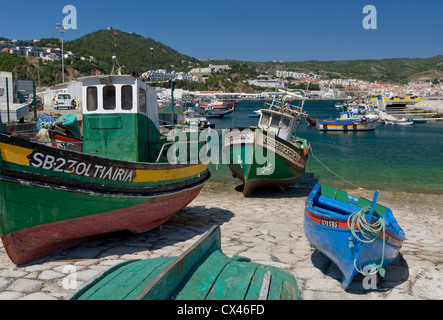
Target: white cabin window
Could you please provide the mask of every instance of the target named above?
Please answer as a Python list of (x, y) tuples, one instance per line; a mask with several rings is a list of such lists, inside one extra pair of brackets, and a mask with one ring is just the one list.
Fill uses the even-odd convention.
[(261, 121), (261, 125), (268, 126), (269, 124), (270, 118), (270, 114), (268, 113), (262, 113)]
[(289, 128), (290, 122), (291, 120), (289, 118), (283, 117), (282, 122), (282, 128), (285, 129)]
[(116, 107), (116, 93), (115, 86), (107, 86), (103, 87), (103, 109), (106, 110), (114, 110)]
[(132, 110), (133, 94), (133, 89), (131, 85), (123, 85), (121, 89), (121, 106), (122, 110)]
[(97, 87), (93, 86), (91, 86), (87, 88), (87, 111), (96, 111), (98, 107), (97, 94)]
[(144, 89), (140, 88), (139, 89), (139, 111), (142, 113), (146, 113), (146, 91)]
[(279, 126), (280, 121), (281, 117), (281, 116), (274, 114), (271, 121), (271, 127), (275, 127), (278, 128)]

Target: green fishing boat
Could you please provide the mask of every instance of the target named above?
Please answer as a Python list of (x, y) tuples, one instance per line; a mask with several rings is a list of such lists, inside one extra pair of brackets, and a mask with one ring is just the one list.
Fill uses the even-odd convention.
[[(148, 231), (161, 225), (186, 206), (196, 197), (209, 177), (208, 164), (197, 159), (189, 159), (180, 163), (168, 157), (168, 150), (174, 143), (160, 133), (156, 90), (137, 78), (127, 75), (111, 75), (86, 77), (81, 79), (82, 84), (83, 142), (80, 152), (61, 147), (62, 143), (55, 147), (48, 144), (36, 143), (22, 138), (0, 134), (0, 235), (7, 253), (12, 261), (17, 264), (27, 263), (72, 246), (100, 234), (123, 230), (139, 233)], [(188, 140), (188, 148), (193, 144), (204, 145), (204, 141)]]
[(245, 197), (258, 188), (277, 186), (281, 188), (285, 188), (297, 182), (300, 176), (304, 172), (310, 146), (307, 140), (293, 135), (300, 122), (299, 118), (302, 114), (302, 107), (298, 109), (283, 101), (277, 108), (274, 102), (266, 109), (259, 110), (261, 114), (258, 126), (233, 130), (225, 136), (223, 150), (233, 176), (242, 180), (244, 184), (243, 193)]
[(221, 235), (219, 226), (214, 226), (196, 243), (179, 257), (161, 257), (144, 260), (131, 260), (113, 267), (103, 273), (71, 294), (66, 298), (73, 300), (301, 300), (302, 296), (294, 276), (288, 272), (275, 267), (255, 263), (246, 258), (238, 257), (228, 258), (221, 250)]

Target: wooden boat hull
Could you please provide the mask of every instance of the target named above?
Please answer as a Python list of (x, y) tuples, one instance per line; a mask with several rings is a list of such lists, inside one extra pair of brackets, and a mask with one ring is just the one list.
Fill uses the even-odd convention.
[(0, 199), (2, 203), (1, 211), (0, 234), (7, 252), (12, 261), (17, 264), (24, 264), (75, 244), (89, 237), (104, 233), (122, 230), (129, 230), (136, 233), (150, 230), (162, 224), (194, 199), (210, 176), (206, 165), (180, 165), (141, 163), (108, 159), (41, 145), (17, 138), (0, 135), (1, 167), (0, 185), (1, 191)]
[[(342, 273), (342, 287), (348, 288), (353, 278), (358, 273), (353, 262), (361, 269), (372, 263), (380, 264), (383, 258), (383, 266), (390, 264), (397, 256), (405, 238), (403, 231), (395, 219), (390, 209), (377, 204), (375, 208), (375, 214), (383, 218), (387, 224), (386, 235), (386, 241), (383, 255), (383, 240), (380, 236), (374, 243), (363, 243), (353, 238), (347, 222), (349, 214), (352, 210), (358, 211), (362, 207), (371, 204), (369, 200), (362, 198), (355, 198), (342, 191), (317, 184), (313, 189), (307, 199), (304, 218), (304, 232), (312, 246), (322, 252), (335, 263)], [(349, 244), (352, 237), (352, 246)], [(347, 214), (344, 210), (349, 210)], [(332, 198), (339, 199), (334, 201)]]
[(326, 121), (322, 121), (318, 120), (316, 126), (317, 129), (321, 131), (365, 131), (374, 130), (377, 124), (378, 119), (374, 119), (372, 120), (362, 121), (344, 120)]
[(308, 116), (306, 116), (306, 119), (309, 125), (314, 126), (318, 125), (317, 124), (317, 119), (311, 118)]
[(238, 257), (228, 258), (221, 250), (221, 237), (219, 227), (215, 226), (209, 231), (194, 245), (179, 257), (162, 257), (146, 260), (132, 260), (116, 266), (108, 270), (66, 298), (73, 300), (216, 300), (301, 300), (302, 296), (294, 276), (288, 272), (275, 267), (263, 265), (251, 262), (246, 258)]
[[(308, 157), (309, 145), (300, 146), (295, 143), (288, 142), (283, 140), (278, 137), (273, 138), (263, 131), (249, 128), (243, 130), (240, 134), (234, 133), (225, 137), (223, 151), (227, 159), (229, 159), (229, 167), (233, 175), (243, 181), (244, 185), (243, 192), (244, 197), (250, 194), (257, 188), (270, 187), (278, 187), (285, 188), (297, 182), (301, 175), (305, 171), (305, 167)], [(274, 163), (261, 163), (256, 160), (261, 157), (274, 159)], [(274, 146), (275, 152), (270, 151), (268, 146)], [(242, 136), (244, 133), (248, 137)]]

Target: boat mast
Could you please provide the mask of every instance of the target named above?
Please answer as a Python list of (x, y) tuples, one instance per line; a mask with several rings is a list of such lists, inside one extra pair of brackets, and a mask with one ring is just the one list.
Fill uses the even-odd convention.
[(118, 67), (117, 74), (120, 75), (121, 75), (121, 68), (118, 63), (117, 60), (117, 37), (118, 33), (117, 30), (115, 30), (113, 31), (114, 35), (114, 56), (112, 56), (113, 61), (113, 65), (111, 73), (111, 75), (115, 75), (115, 70), (116, 64)]

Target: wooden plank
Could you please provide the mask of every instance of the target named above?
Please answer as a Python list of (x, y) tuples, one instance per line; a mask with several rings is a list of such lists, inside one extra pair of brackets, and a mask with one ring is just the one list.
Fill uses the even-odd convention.
[(233, 261), (225, 255), (219, 250), (217, 250), (210, 255), (195, 271), (192, 276), (180, 292), (176, 295), (176, 300), (204, 300), (208, 294), (215, 282), (217, 278), (227, 264)]
[(140, 281), (140, 278), (136, 280), (137, 286), (132, 289), (124, 298), (124, 300), (134, 300), (134, 299), (140, 292), (144, 288), (162, 271), (164, 267), (172, 261), (176, 257), (169, 257), (164, 259), (164, 263), (163, 263), (152, 270), (143, 270), (144, 275), (145, 275), (144, 279)]
[[(72, 296), (67, 296), (71, 300), (86, 300), (100, 287), (108, 281), (102, 279), (107, 277), (111, 274), (115, 272), (121, 272), (116, 270), (120, 269), (126, 264), (132, 263), (135, 260), (131, 260), (113, 267), (103, 272), (98, 276), (90, 281), (82, 285)], [(98, 285), (96, 285), (100, 282), (102, 282)]]
[(263, 266), (259, 266), (256, 270), (254, 274), (247, 294), (244, 300), (264, 300), (260, 297), (264, 297), (264, 299), (267, 299), (271, 277), (271, 274), (269, 269)]
[(98, 300), (122, 300), (144, 279), (150, 275), (153, 271), (158, 270), (158, 273), (167, 264), (175, 258), (172, 257), (163, 257), (154, 259), (139, 261), (133, 261), (133, 263), (125, 265), (104, 277), (93, 286), (88, 294), (81, 297), (81, 299)]
[(243, 300), (247, 294), (248, 289), (254, 274), (259, 265), (254, 263), (233, 261), (227, 265), (220, 274), (207, 297), (208, 300)]
[(272, 277), (271, 279), (271, 283), (268, 295), (268, 300), (280, 300), (281, 292), (283, 284), (283, 277), (281, 272), (275, 272), (275, 270), (271, 270)]
[(216, 250), (220, 250), (221, 240), (220, 228), (218, 226), (214, 226), (196, 243), (183, 254), (170, 263), (160, 274), (155, 277), (153, 281), (136, 296), (135, 299), (144, 299), (163, 300), (170, 299), (172, 294), (173, 294), (182, 282), (182, 281), (188, 277), (189, 272), (195, 268), (197, 264), (202, 262), (201, 259), (212, 251)]

